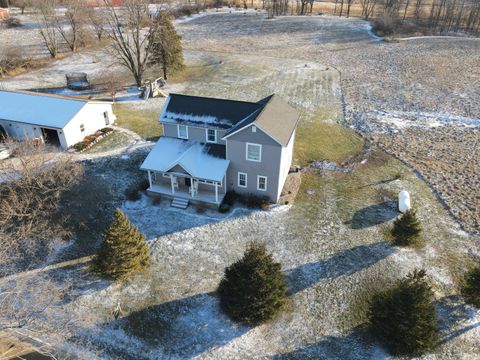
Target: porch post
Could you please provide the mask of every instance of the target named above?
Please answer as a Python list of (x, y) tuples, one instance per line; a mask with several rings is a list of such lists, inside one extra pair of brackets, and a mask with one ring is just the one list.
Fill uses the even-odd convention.
[(152, 186), (152, 182), (151, 173), (149, 169), (148, 171), (149, 185), (151, 189)]
[(171, 185), (172, 194), (175, 194), (174, 184), (173, 179), (174, 175), (170, 175)]
[(217, 204), (218, 202), (218, 183), (215, 183), (215, 200)]

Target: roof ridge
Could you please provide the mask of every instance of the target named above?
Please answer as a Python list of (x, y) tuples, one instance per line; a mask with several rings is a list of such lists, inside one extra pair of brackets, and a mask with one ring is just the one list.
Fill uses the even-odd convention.
[(253, 102), (241, 100), (235, 100), (231, 99), (214, 97), (206, 96), (201, 96), (184, 94), (174, 93), (169, 93), (169, 96), (173, 96), (172, 95), (176, 96), (187, 97), (200, 98), (212, 100), (228, 101), (240, 103), (244, 103), (254, 105), (259, 105), (259, 102)]
[(87, 103), (91, 100), (72, 97), (61, 95), (48, 93), (38, 92), (26, 90), (16, 90), (4, 89), (0, 89), (0, 92), (6, 92), (20, 94), (25, 95), (40, 96), (59, 99), (74, 101), (84, 102)]

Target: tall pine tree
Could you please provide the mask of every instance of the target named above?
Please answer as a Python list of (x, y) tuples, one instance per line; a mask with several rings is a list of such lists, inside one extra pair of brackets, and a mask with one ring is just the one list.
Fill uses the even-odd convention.
[(113, 219), (103, 235), (103, 241), (95, 260), (94, 267), (97, 272), (109, 278), (116, 279), (125, 279), (130, 275), (141, 271), (150, 264), (150, 254), (148, 244), (146, 243), (144, 234), (139, 231), (137, 227), (133, 226), (121, 210), (117, 209), (114, 214)]
[(242, 259), (231, 265), (225, 270), (225, 274), (219, 285), (218, 292), (220, 296), (220, 305), (223, 311), (235, 321), (241, 322), (252, 325), (256, 325), (274, 318), (279, 312), (285, 304), (287, 297), (287, 287), (281, 271), (281, 264), (274, 262), (272, 255), (268, 253), (265, 246), (257, 243), (251, 243), (247, 249)]
[(181, 37), (176, 31), (171, 20), (171, 17), (169, 13), (165, 11), (160, 11), (155, 21), (157, 22), (158, 27), (158, 31), (152, 34), (153, 38), (152, 46), (152, 50), (150, 58), (150, 63), (162, 66), (164, 78), (166, 81), (168, 74), (174, 71), (182, 70), (184, 68), (183, 49), (182, 51)]
[(420, 234), (422, 230), (421, 225), (418, 219), (417, 219), (415, 210), (412, 209), (407, 211), (399, 218), (394, 221), (394, 225), (392, 230), (392, 234), (394, 238), (394, 242), (396, 245), (405, 246), (418, 245), (421, 239)]
[(371, 301), (369, 313), (370, 324), (372, 332), (387, 348), (394, 355), (405, 355), (418, 356), (434, 349), (439, 341), (439, 332), (436, 313), (433, 303), (434, 299), (432, 289), (427, 283), (425, 278), (426, 274), (424, 270), (416, 270), (404, 279), (398, 281), (396, 285), (376, 294)]

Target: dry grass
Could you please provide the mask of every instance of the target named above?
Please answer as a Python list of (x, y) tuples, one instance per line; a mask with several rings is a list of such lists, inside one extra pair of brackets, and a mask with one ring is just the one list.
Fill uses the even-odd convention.
[(122, 104), (116, 103), (113, 110), (117, 118), (116, 123), (120, 126), (133, 131), (147, 140), (157, 140), (163, 133), (162, 127), (158, 122), (159, 111), (146, 111), (133, 108), (127, 104)]

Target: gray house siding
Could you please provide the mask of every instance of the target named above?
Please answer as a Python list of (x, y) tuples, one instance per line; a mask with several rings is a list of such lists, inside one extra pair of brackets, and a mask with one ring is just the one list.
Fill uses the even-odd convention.
[[(206, 128), (200, 127), (188, 126), (188, 139), (197, 141), (202, 142), (207, 142), (206, 135)], [(169, 124), (163, 123), (164, 135), (165, 136), (173, 137), (178, 138), (178, 132), (176, 124)], [(225, 141), (221, 139), (225, 134), (227, 130), (221, 130), (217, 129), (217, 144), (225, 144)]]
[[(227, 159), (231, 161), (227, 174), (228, 190), (232, 189), (239, 193), (247, 194), (252, 193), (256, 195), (266, 195), (273, 201), (277, 201), (280, 194), (279, 189), (279, 176), (282, 151), (282, 146), (258, 128), (256, 128), (256, 132), (252, 132), (252, 126), (230, 136), (227, 140)], [(261, 162), (257, 162), (246, 160), (246, 143), (262, 144), (261, 157)], [(263, 191), (257, 190), (257, 176), (267, 176), (267, 190)], [(238, 172), (247, 173), (247, 187), (238, 187)]]

